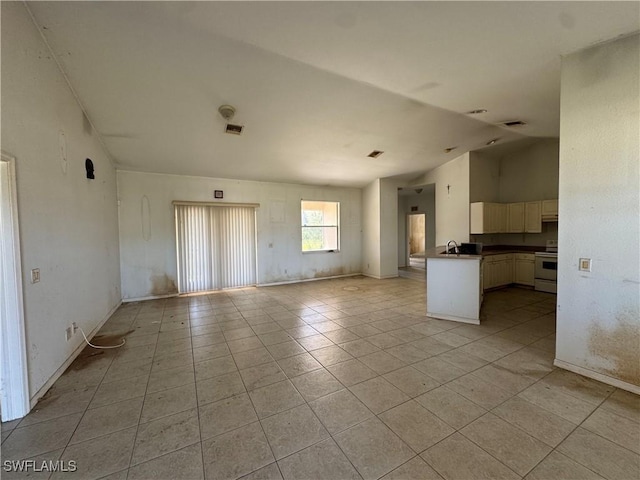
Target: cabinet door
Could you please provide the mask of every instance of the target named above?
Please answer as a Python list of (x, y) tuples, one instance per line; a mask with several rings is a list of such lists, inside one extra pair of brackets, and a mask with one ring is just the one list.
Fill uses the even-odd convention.
[(524, 220), (525, 204), (521, 202), (519, 203), (512, 203), (508, 204), (508, 233), (520, 233), (524, 232), (525, 223)]
[(514, 282), (518, 284), (532, 286), (534, 285), (534, 268), (535, 264), (533, 260), (516, 259), (515, 264), (514, 278)]
[(543, 200), (542, 203), (542, 215), (547, 216), (559, 215), (558, 214), (558, 201), (557, 199), (553, 199), (551, 200)]
[(509, 230), (507, 228), (508, 204), (493, 204), (494, 220), (494, 233), (505, 233)]
[(536, 201), (534, 202), (527, 202), (525, 206), (525, 231), (529, 233), (540, 233), (542, 230), (541, 207), (541, 201)]
[(513, 283), (513, 258), (510, 254), (509, 258), (505, 259), (500, 262), (498, 283), (500, 286), (507, 285)]
[(496, 263), (491, 261), (485, 261), (483, 269), (483, 286), (484, 290), (492, 288), (496, 286)]

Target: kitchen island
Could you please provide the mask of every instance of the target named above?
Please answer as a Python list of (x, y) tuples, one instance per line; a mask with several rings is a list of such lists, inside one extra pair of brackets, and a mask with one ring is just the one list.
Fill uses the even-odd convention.
[(425, 254), (426, 262), (427, 316), (435, 318), (471, 324), (480, 324), (480, 311), (483, 293), (482, 278), (482, 255), (446, 254), (446, 247), (440, 246), (427, 250)]

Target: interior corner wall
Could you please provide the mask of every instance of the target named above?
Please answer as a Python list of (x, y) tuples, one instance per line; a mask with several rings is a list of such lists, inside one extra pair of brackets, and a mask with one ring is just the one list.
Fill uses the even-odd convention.
[[(224, 194), (223, 202), (261, 204), (257, 211), (257, 262), (258, 284), (263, 285), (361, 273), (361, 190), (356, 188), (336, 188), (187, 176), (118, 171), (118, 196), (120, 203), (120, 243), (123, 299), (130, 300), (176, 294), (178, 286), (177, 273), (175, 225), (173, 201), (213, 202), (213, 190), (222, 190)], [(336, 252), (301, 252), (301, 200), (340, 201), (340, 250)]]
[(376, 179), (368, 185), (362, 191), (362, 272), (366, 275), (379, 278), (381, 269), (380, 262), (380, 231), (381, 227), (380, 220), (380, 179)]
[(504, 155), (500, 160), (499, 201), (504, 203), (534, 201), (558, 198), (559, 154), (559, 141), (555, 138), (542, 138), (523, 149)]
[[(88, 334), (102, 323), (121, 301), (115, 171), (97, 136), (92, 130), (22, 2), (1, 2), (1, 55), (2, 67), (1, 90), (1, 120), (2, 150), (16, 159), (16, 173), (25, 319), (30, 397), (33, 401), (51, 381), (84, 341), (79, 333), (66, 342), (65, 329), (75, 322)], [(90, 158), (95, 166), (95, 180), (87, 180), (85, 170), (85, 158)], [(40, 283), (30, 284), (30, 270), (40, 268)], [(60, 135), (62, 131), (66, 140), (66, 167), (62, 161)]]
[(435, 241), (436, 245), (444, 245), (450, 240), (454, 240), (459, 243), (469, 241), (469, 232), (470, 228), (469, 221), (469, 161), (470, 155), (468, 152), (426, 173), (412, 182), (412, 185), (422, 185), (435, 184)]
[(398, 206), (397, 181), (386, 178), (380, 180), (380, 243), (380, 272), (379, 276), (383, 278), (398, 277), (398, 272), (397, 256), (398, 248), (397, 226), (398, 224)]
[[(556, 365), (640, 393), (640, 224), (640, 160), (640, 35), (632, 36), (575, 53), (564, 58), (562, 63), (559, 201), (559, 248)], [(591, 272), (578, 271), (580, 257), (592, 260)]]
[(483, 152), (470, 152), (469, 167), (469, 199), (471, 203), (476, 202), (500, 202), (500, 158), (492, 156)]

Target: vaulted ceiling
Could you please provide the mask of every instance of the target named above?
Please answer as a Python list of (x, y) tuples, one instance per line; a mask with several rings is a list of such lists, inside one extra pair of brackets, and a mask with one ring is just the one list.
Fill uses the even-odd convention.
[[(634, 2), (509, 2), (31, 2), (27, 5), (118, 168), (139, 171), (324, 185), (363, 186), (376, 178), (393, 176), (410, 179), (467, 151), (486, 147), (486, 142), (497, 137), (499, 144), (529, 137), (558, 137), (561, 56), (640, 29), (640, 3)], [(242, 136), (224, 134), (225, 121), (216, 111), (221, 104), (231, 104), (238, 110), (232, 121), (245, 126)], [(524, 120), (528, 125), (514, 129), (496, 125), (507, 120)], [(385, 152), (376, 159), (366, 157), (373, 149)], [(465, 112), (482, 108), (488, 112), (471, 116)]]

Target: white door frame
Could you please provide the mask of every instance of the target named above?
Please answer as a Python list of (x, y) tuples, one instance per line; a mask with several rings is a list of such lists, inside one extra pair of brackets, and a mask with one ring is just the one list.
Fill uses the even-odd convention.
[(3, 422), (26, 416), (30, 409), (23, 299), (19, 233), (15, 168), (15, 158), (3, 152), (1, 156), (2, 167), (6, 169), (7, 177), (2, 189), (2, 209), (0, 223), (0, 255), (2, 282), (3, 287), (0, 293), (0, 326), (2, 334), (0, 344), (0, 404)]

